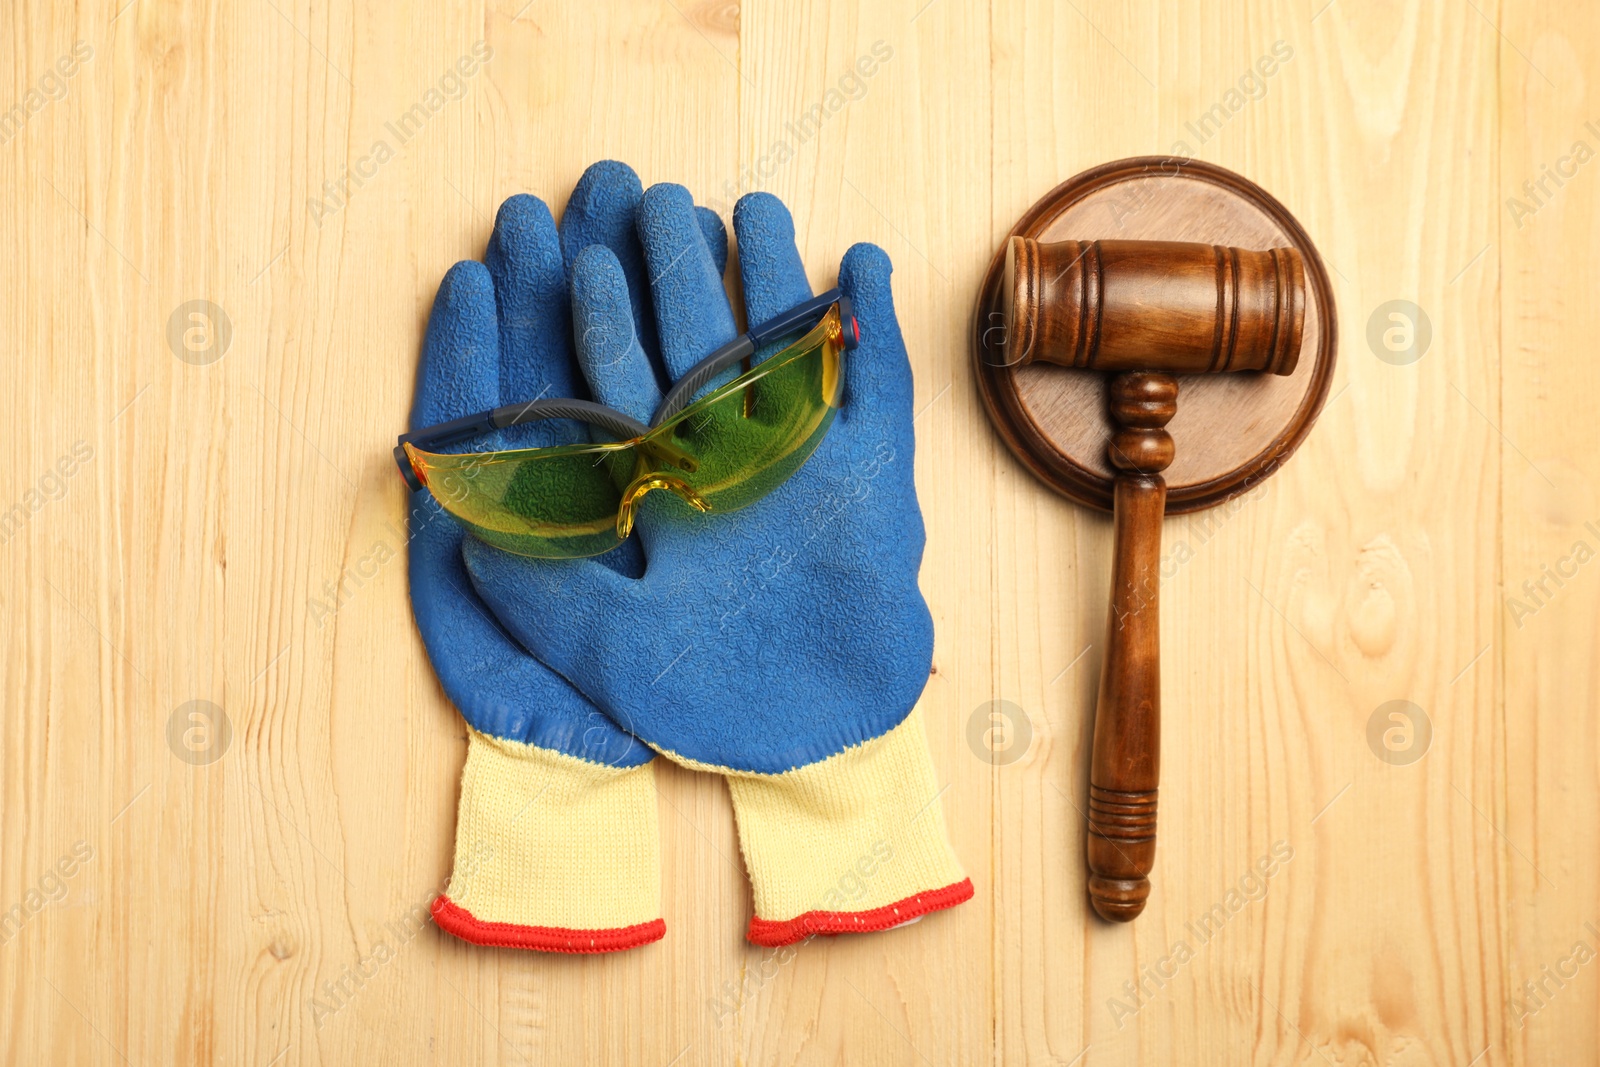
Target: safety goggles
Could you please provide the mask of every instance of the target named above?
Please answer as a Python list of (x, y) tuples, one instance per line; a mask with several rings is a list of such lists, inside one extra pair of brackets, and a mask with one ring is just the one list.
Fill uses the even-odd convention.
[[(759, 500), (791, 476), (811, 455), (832, 423), (840, 396), (842, 352), (857, 346), (860, 334), (848, 298), (834, 289), (773, 318), (715, 350), (689, 370), (667, 393), (649, 426), (604, 405), (573, 399), (550, 399), (506, 406), (401, 435), (394, 456), (411, 489), (429, 488), (438, 503), (488, 544), (522, 555), (546, 558), (574, 558), (601, 555), (629, 536), (641, 497), (657, 489), (669, 489), (700, 512), (731, 511)], [(436, 450), (491, 431), (545, 419), (578, 420), (609, 440), (478, 453), (442, 453)], [(742, 362), (743, 373), (696, 399), (697, 394)], [(750, 366), (759, 351), (772, 353)]]

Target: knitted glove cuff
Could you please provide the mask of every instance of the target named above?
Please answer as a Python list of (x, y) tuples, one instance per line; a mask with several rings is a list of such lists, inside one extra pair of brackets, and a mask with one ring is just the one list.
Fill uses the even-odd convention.
[(894, 730), (820, 762), (780, 774), (731, 773), (728, 779), (743, 851), (754, 891), (755, 911), (747, 936), (752, 943), (768, 946), (786, 945), (814, 935), (882, 930), (969, 900), (974, 891), (948, 844), (937, 785), (919, 711), (915, 710)]
[(666, 929), (661, 917), (659, 836), (652, 764), (617, 769), (523, 743), (493, 737), (469, 728), (468, 757), (463, 771), (453, 872), (447, 891), (433, 903), (434, 921), (455, 936), (479, 944), (573, 953), (616, 951), (659, 940)]

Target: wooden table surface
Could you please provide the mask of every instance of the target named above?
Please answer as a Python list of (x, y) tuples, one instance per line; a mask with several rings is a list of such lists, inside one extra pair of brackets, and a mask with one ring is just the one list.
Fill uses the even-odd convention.
[[(96, 2), (4, 5), (0, 102), (0, 443), (0, 679), (0, 1062), (8, 1064), (546, 1064), (1571, 1065), (1600, 1063), (1600, 750), (1595, 659), (1600, 636), (1600, 421), (1595, 412), (1600, 222), (1600, 13), (1593, 5), (1353, 0), (803, 4), (516, 0), (496, 5)], [(767, 188), (790, 204), (813, 284), (831, 283), (844, 248), (864, 238), (886, 248), (917, 379), (918, 482), (929, 535), (921, 582), (937, 623), (936, 671), (923, 697), (945, 813), (977, 898), (904, 930), (763, 952), (742, 940), (751, 905), (723, 781), (669, 767), (659, 773), (667, 939), (611, 958), (566, 958), (468, 947), (418, 919), (448, 872), (465, 729), (437, 686), (407, 608), (401, 487), (388, 453), (408, 410), (422, 325), (443, 272), (482, 251), (499, 201), (528, 190), (559, 209), (586, 164), (608, 156), (687, 187), (726, 216), (741, 189)], [(1177, 150), (1241, 171), (1283, 200), (1317, 241), (1333, 279), (1343, 343), (1330, 401), (1304, 449), (1245, 506), (1166, 522), (1163, 821), (1150, 908), (1129, 927), (1089, 915), (1083, 858), (1087, 747), (1103, 634), (1111, 523), (1043, 491), (997, 443), (968, 370), (967, 324), (981, 271), (1014, 219), (1059, 180), (1117, 157)]]

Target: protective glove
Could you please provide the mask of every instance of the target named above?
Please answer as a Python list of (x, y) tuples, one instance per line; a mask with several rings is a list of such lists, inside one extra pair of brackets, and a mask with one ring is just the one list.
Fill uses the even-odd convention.
[[(756, 906), (747, 937), (775, 947), (815, 934), (884, 929), (969, 899), (973, 889), (950, 850), (917, 702), (930, 672), (932, 621), (916, 582), (925, 537), (913, 483), (912, 373), (891, 300), (889, 258), (874, 245), (857, 244), (844, 257), (839, 279), (859, 321), (860, 346), (844, 358), (844, 395), (834, 424), (803, 468), (770, 495), (738, 512), (701, 515), (668, 491), (645, 495), (637, 523), (647, 564), (641, 578), (591, 560), (538, 560), (507, 554), (469, 537), (463, 551), (474, 586), (518, 641), (594, 700), (623, 729), (685, 766), (727, 775)], [(703, 234), (686, 189), (660, 184), (645, 192), (638, 221), (651, 283), (660, 357), (669, 381), (738, 332), (722, 284), (722, 264)], [(648, 422), (662, 396), (630, 299), (627, 267), (611, 247), (589, 247), (578, 254), (570, 274), (579, 361), (595, 399)], [(811, 296), (786, 208), (768, 194), (742, 198), (734, 213), (748, 320), (761, 322)]]
[[(453, 874), (447, 891), (433, 903), (434, 919), (446, 931), (474, 943), (566, 952), (604, 952), (632, 947), (662, 938), (657, 818), (651, 750), (617, 727), (569, 684), (516, 645), (473, 591), (462, 560), (464, 529), (424, 490), (410, 495), (410, 594), (416, 622), (441, 684), (468, 724), (468, 753), (462, 779)], [(618, 163), (590, 167), (575, 189), (558, 234), (548, 207), (531, 196), (514, 196), (501, 207), (484, 263), (459, 262), (441, 283), (428, 326), (411, 417), (413, 430), (511, 402), (546, 396), (584, 396), (574, 360), (563, 249), (606, 246), (641, 297), (636, 303), (648, 315), (647, 283), (634, 221), (643, 190), (633, 172)], [(584, 441), (582, 426), (543, 421), (464, 443), (463, 451)], [(635, 539), (595, 564), (638, 575), (643, 563)], [(713, 256), (726, 260), (726, 237), (717, 216), (702, 209), (697, 218)], [(649, 319), (634, 324), (647, 337)]]

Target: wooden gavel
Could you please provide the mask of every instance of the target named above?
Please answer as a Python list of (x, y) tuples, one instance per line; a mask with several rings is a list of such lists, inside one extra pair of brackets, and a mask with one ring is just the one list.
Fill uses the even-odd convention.
[(1160, 720), (1159, 635), (1159, 558), (1167, 489), (1162, 473), (1174, 460), (1175, 443), (1165, 427), (1176, 411), (1178, 384), (1173, 375), (1249, 371), (1291, 375), (1299, 358), (1306, 303), (1305, 271), (1300, 252), (1283, 246), (1262, 251), (1189, 243), (1127, 240), (1045, 243), (1015, 235), (1008, 243), (1002, 275), (1006, 365), (1039, 362), (1108, 373), (1109, 412), (1113, 429), (1106, 451), (1113, 470), (1114, 556), (1107, 639), (1096, 710), (1087, 818), (1088, 889), (1094, 908), (1104, 919), (1127, 922), (1141, 913), (1148, 897), (1155, 850)]

